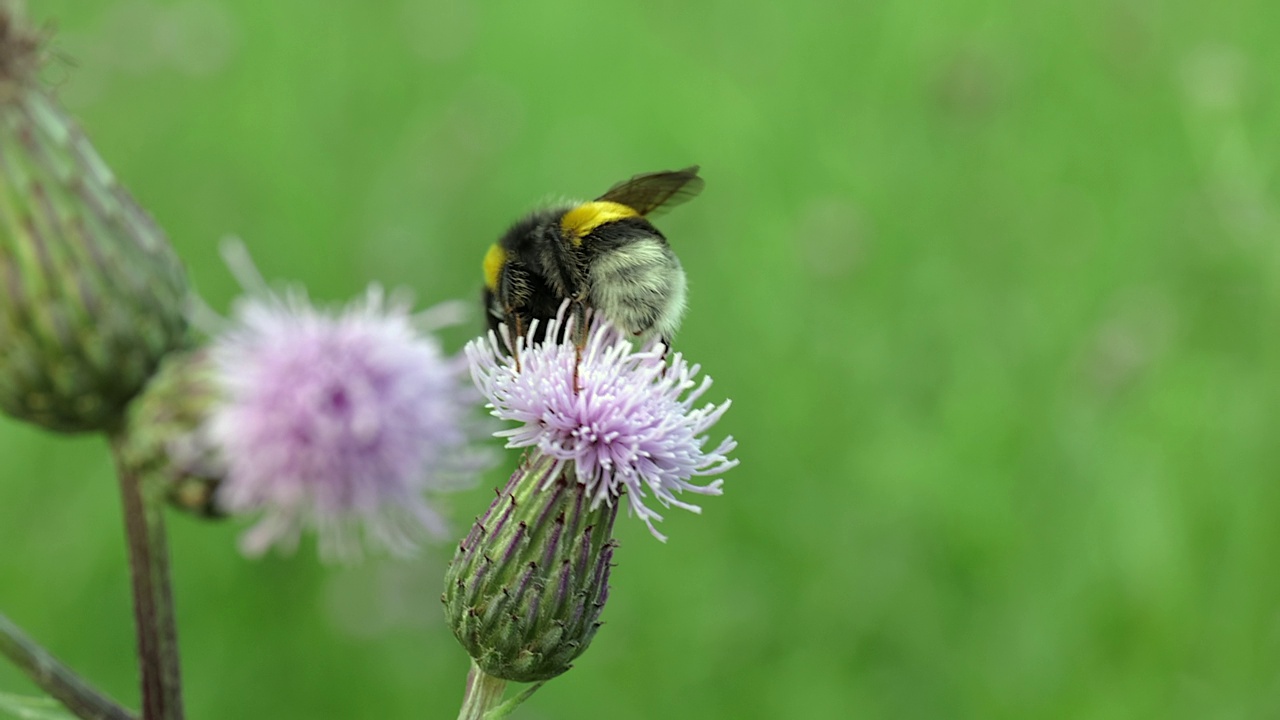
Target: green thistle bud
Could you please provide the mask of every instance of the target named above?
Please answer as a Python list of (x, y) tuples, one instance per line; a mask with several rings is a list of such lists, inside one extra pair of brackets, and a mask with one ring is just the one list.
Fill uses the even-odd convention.
[(223, 513), (216, 505), (214, 495), (225, 473), (225, 468), (217, 448), (206, 436), (206, 421), (220, 397), (215, 371), (205, 350), (172, 353), (166, 357), (150, 382), (129, 406), (123, 435), (122, 458), (125, 464), (139, 473), (149, 490), (166, 495), (172, 507), (205, 517), (222, 517)]
[(544, 681), (565, 672), (587, 648), (600, 625), (599, 618), (607, 597), (611, 560), (616, 543), (610, 538), (618, 505), (601, 505), (594, 509), (583, 485), (576, 481), (571, 467), (539, 454), (527, 458), (460, 545), (447, 573), (443, 600), (452, 630), (481, 671), (497, 679), (522, 682)]
[(36, 78), (42, 56), (41, 39), (19, 23), (10, 5), (0, 2), (0, 411), (50, 429), (68, 432), (115, 429), (128, 402), (142, 389), (163, 356), (184, 342), (187, 286), (184, 271), (163, 233), (120, 184), (76, 126), (46, 92)]

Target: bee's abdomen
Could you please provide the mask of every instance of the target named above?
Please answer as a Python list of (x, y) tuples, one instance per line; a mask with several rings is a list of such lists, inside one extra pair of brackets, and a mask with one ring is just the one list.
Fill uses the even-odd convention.
[(678, 326), (685, 306), (685, 276), (678, 260), (662, 238), (658, 236), (631, 240), (600, 252), (590, 264), (590, 304), (622, 329), (637, 335), (659, 335), (669, 340)]

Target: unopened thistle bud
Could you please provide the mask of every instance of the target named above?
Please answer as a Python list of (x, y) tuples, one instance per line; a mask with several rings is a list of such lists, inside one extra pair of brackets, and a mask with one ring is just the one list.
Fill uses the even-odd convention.
[(148, 488), (157, 494), (164, 494), (173, 507), (204, 517), (221, 517), (224, 513), (216, 501), (216, 491), (227, 471), (220, 450), (209, 436), (208, 423), (220, 396), (216, 373), (207, 350), (174, 352), (167, 356), (147, 386), (129, 406), (124, 434), (123, 460), (144, 478)]
[(162, 232), (119, 183), (83, 135), (35, 78), (41, 62), (41, 39), (20, 23), (9, 3), (0, 3), (0, 411), (56, 431), (114, 430), (121, 421), (126, 404), (141, 390), (165, 354), (182, 344), (185, 334), (184, 304), (187, 288), (184, 271)]
[(556, 459), (532, 452), (458, 548), (446, 576), (444, 601), (447, 618), (456, 636), (482, 671), (498, 679), (522, 682), (544, 681), (567, 671), (574, 660), (586, 650), (600, 625), (599, 617), (605, 603), (614, 546), (611, 536), (617, 505), (594, 508), (585, 488)]

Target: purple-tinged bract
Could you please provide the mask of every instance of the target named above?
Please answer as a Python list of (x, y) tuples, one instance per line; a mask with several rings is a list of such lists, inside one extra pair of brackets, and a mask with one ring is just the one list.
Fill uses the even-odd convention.
[[(466, 350), (475, 383), (486, 398), (494, 416), (520, 425), (497, 434), (507, 438), (507, 447), (533, 447), (563, 464), (574, 463), (577, 481), (585, 485), (594, 505), (614, 502), (626, 488), (630, 507), (660, 541), (666, 539), (653, 525), (662, 516), (644, 503), (650, 494), (662, 504), (700, 513), (700, 507), (678, 500), (676, 494), (686, 491), (707, 495), (722, 494), (722, 481), (718, 479), (701, 486), (690, 479), (721, 474), (738, 463), (727, 456), (737, 445), (730, 436), (709, 451), (706, 433), (728, 409), (730, 402), (694, 407), (712, 382), (707, 376), (697, 381), (700, 366), (689, 364), (679, 352), (666, 358), (666, 348), (655, 341), (638, 348), (611, 327), (598, 320), (591, 325), (586, 344), (580, 350), (571, 342), (532, 342), (536, 329), (517, 341), (514, 350), (503, 347), (493, 333), (469, 343)], [(561, 333), (555, 325), (566, 323), (563, 312), (544, 337), (572, 337), (572, 331)]]
[(442, 517), (423, 499), (423, 491), (452, 487), (482, 464), (470, 445), (468, 413), (474, 394), (465, 385), (465, 363), (445, 356), (436, 340), (417, 328), (407, 302), (389, 299), (374, 285), (365, 298), (336, 313), (312, 307), (302, 294), (252, 293), (234, 308), (232, 327), (215, 340), (212, 357), (226, 397), (210, 419), (209, 432), (225, 456), (228, 472), (219, 492), (219, 503), (230, 512), (262, 511), (262, 519), (242, 539), (244, 551), (254, 556), (277, 544), (292, 550), (303, 528), (314, 527), (319, 533), (322, 555), (348, 558), (359, 555), (360, 535), (399, 554), (412, 550), (423, 536), (441, 536), (446, 530)]

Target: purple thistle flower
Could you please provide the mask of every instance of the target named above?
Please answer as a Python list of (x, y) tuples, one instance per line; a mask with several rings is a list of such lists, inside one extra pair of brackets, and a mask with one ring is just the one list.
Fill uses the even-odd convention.
[(469, 414), (474, 392), (464, 384), (465, 365), (460, 358), (446, 358), (437, 340), (423, 332), (404, 298), (386, 297), (378, 285), (339, 313), (315, 309), (300, 290), (279, 295), (266, 290), (241, 248), (228, 247), (228, 261), (253, 291), (233, 306), (232, 325), (213, 342), (211, 356), (224, 395), (207, 424), (209, 439), (221, 449), (227, 472), (218, 492), (219, 504), (229, 512), (262, 512), (262, 519), (242, 537), (242, 550), (258, 556), (274, 544), (293, 550), (303, 529), (316, 528), (324, 557), (358, 558), (361, 536), (400, 555), (411, 551), (423, 536), (444, 536), (445, 520), (422, 498), (423, 491), (457, 488), (485, 464), (483, 456), (472, 450)]
[[(626, 488), (630, 508), (660, 541), (667, 540), (653, 525), (663, 517), (643, 502), (650, 493), (665, 507), (674, 506), (697, 513), (701, 507), (677, 500), (676, 494), (686, 491), (706, 495), (722, 495), (722, 479), (701, 486), (690, 482), (691, 478), (721, 474), (738, 464), (726, 456), (737, 446), (731, 436), (708, 452), (706, 433), (729, 408), (730, 402), (693, 407), (711, 384), (709, 376), (695, 381), (701, 366), (688, 364), (679, 352), (665, 359), (666, 347), (653, 341), (638, 349), (617, 331), (597, 318), (592, 322), (585, 347), (580, 352), (572, 343), (532, 342), (536, 328), (531, 328), (509, 355), (493, 333), (466, 345), (473, 379), (496, 417), (520, 423), (519, 427), (495, 433), (506, 438), (508, 448), (533, 447), (559, 464), (575, 463), (577, 481), (585, 486), (593, 506), (614, 501)], [(573, 336), (570, 329), (561, 334), (560, 327), (568, 323), (563, 310), (547, 329), (546, 338)]]

